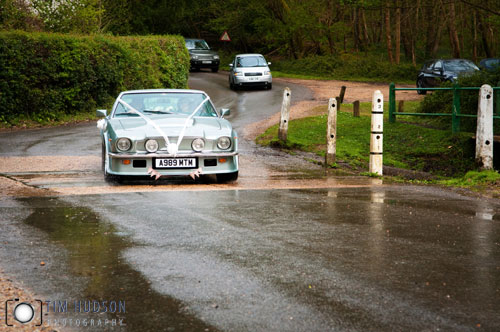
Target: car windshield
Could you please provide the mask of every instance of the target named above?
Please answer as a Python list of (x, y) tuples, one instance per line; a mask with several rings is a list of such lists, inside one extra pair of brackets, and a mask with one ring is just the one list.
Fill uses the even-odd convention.
[(457, 72), (463, 72), (468, 71), (479, 70), (479, 69), (475, 64), (470, 61), (464, 60), (455, 60), (453, 61), (445, 61), (444, 64), (444, 68), (446, 71)]
[[(192, 114), (198, 106), (199, 106), (207, 96), (201, 93), (186, 93), (177, 92), (173, 93), (132, 93), (122, 95), (121, 99), (124, 103), (118, 102), (115, 111), (114, 116), (124, 117), (125, 116), (140, 116), (134, 111), (138, 111), (147, 116), (158, 117), (164, 117), (173, 115), (186, 117)], [(211, 102), (208, 99), (199, 109), (194, 116), (202, 117), (216, 117), (218, 116)]]
[(198, 50), (208, 50), (210, 49), (207, 43), (203, 40), (186, 40), (186, 48), (189, 50), (195, 49)]
[(263, 56), (248, 56), (244, 57), (237, 57), (236, 62), (236, 66), (239, 67), (266, 67), (267, 63)]
[(490, 68), (495, 68), (500, 66), (500, 59), (488, 59), (490, 60), (485, 60), (484, 63), (485, 67)]

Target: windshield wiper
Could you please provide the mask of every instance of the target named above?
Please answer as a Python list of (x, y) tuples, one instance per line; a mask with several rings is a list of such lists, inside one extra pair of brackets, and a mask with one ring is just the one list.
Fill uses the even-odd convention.
[(138, 116), (138, 114), (134, 112), (127, 111), (125, 112), (115, 113), (115, 116), (124, 115), (131, 115)]
[(161, 114), (173, 114), (173, 112), (166, 111), (154, 110), (150, 110), (146, 109), (142, 111), (145, 112), (152, 113)]

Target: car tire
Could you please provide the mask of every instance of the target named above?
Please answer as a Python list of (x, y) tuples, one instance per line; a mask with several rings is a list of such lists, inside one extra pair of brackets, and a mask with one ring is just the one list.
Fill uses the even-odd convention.
[(236, 181), (238, 178), (238, 171), (235, 171), (237, 172), (216, 174), (217, 182), (220, 183), (224, 183)]
[(217, 73), (219, 69), (219, 67), (213, 67), (215, 68), (211, 68), (211, 70), (213, 73)]
[(229, 87), (231, 90), (235, 90), (234, 84), (230, 81), (232, 80), (229, 80)]
[[(418, 80), (417, 78), (417, 82), (416, 84), (417, 88), (424, 88), (422, 80), (419, 78)], [(426, 95), (427, 93), (427, 91), (425, 90), (417, 90), (417, 94), (422, 95)]]
[(272, 83), (271, 83), (267, 85), (267, 89), (270, 90), (272, 89)]
[(104, 180), (107, 182), (116, 182), (118, 181), (118, 177), (110, 174), (108, 173), (107, 172), (105, 165), (106, 151), (105, 146), (103, 141), (102, 148), (102, 167), (101, 167), (104, 174)]

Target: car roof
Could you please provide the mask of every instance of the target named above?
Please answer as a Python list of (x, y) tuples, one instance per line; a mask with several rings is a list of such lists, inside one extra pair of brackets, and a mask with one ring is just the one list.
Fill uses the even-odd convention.
[(200, 94), (198, 93), (206, 94), (205, 92), (200, 90), (184, 89), (144, 89), (142, 90), (132, 90), (122, 91), (119, 95), (127, 94), (158, 93), (185, 93)]
[(236, 57), (241, 57), (256, 56), (263, 56), (262, 54), (250, 53), (246, 54), (237, 54)]

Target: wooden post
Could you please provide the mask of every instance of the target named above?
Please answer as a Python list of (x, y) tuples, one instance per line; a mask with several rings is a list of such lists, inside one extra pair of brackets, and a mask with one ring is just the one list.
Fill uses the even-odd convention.
[(337, 98), (329, 98), (328, 112), (327, 133), (327, 152), (325, 156), (325, 168), (332, 164), (336, 162), (336, 138), (337, 116)]
[(339, 97), (339, 102), (342, 103), (344, 102), (344, 98), (346, 89), (346, 86), (342, 86), (341, 89)]
[(378, 90), (374, 92), (372, 102), (371, 127), (370, 153), (369, 168), (369, 172), (381, 175), (383, 174), (383, 94)]
[(334, 99), (336, 99), (337, 106), (337, 110), (340, 111), (341, 104), (340, 97), (341, 96), (338, 96)]
[(360, 104), (359, 100), (357, 100), (353, 102), (353, 116), (356, 117), (360, 117)]
[(481, 87), (479, 94), (476, 139), (476, 155), (475, 153), (476, 162), (481, 169), (485, 170), (489, 170), (493, 169), (493, 90), (491, 86), (486, 84)]
[(399, 112), (403, 113), (404, 111), (404, 101), (402, 100), (400, 100), (398, 104), (398, 114)]
[(286, 87), (283, 94), (283, 98), (281, 112), (280, 126), (279, 127), (278, 137), (282, 142), (286, 142), (287, 138), (288, 126), (290, 110), (291, 98), (291, 92), (290, 88)]

